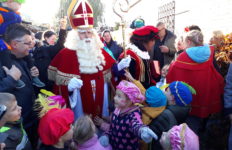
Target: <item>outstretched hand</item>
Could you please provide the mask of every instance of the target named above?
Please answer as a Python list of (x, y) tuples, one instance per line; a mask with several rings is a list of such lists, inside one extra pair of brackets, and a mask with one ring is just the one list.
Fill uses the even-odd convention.
[(140, 133), (142, 140), (146, 142), (146, 143), (150, 143), (154, 137), (155, 141), (156, 140), (158, 139), (157, 135), (148, 127), (143, 127), (140, 129)]

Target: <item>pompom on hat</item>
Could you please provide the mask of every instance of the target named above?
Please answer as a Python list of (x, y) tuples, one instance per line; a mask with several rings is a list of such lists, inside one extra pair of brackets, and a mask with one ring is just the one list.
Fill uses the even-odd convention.
[(72, 1), (68, 9), (68, 17), (71, 25), (73, 29), (78, 29), (93, 28), (94, 22), (93, 14), (93, 10), (90, 4), (89, 4), (87, 0), (72, 0)]
[(58, 143), (60, 137), (70, 130), (70, 125), (73, 123), (74, 119), (74, 114), (72, 110), (68, 109), (62, 109), (54, 108), (50, 110), (41, 118), (41, 119), (39, 123), (38, 132), (38, 133), (43, 144), (48, 145), (53, 145), (57, 143)]
[(152, 107), (159, 107), (166, 106), (167, 102), (167, 99), (164, 93), (158, 88), (154, 86), (150, 87), (146, 90), (146, 91), (145, 95), (147, 104)]
[(169, 135), (171, 147), (171, 150), (199, 150), (199, 140), (197, 135), (188, 127), (186, 123), (184, 123), (178, 126), (174, 126), (171, 130), (170, 128)]
[(134, 103), (140, 103), (145, 100), (145, 99), (144, 95), (143, 95), (138, 87), (134, 84), (125, 80), (122, 80), (118, 85), (116, 88), (120, 90), (125, 94), (127, 95), (130, 100)]
[(169, 83), (169, 88), (171, 93), (174, 97), (176, 104), (180, 106), (186, 106), (192, 102), (192, 94), (196, 94), (196, 92), (191, 86), (186, 83), (178, 81), (175, 81), (170, 84)]

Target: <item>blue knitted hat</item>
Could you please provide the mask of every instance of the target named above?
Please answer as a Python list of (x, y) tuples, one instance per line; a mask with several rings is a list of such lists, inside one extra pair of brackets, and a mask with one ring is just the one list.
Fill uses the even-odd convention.
[(191, 103), (192, 99), (192, 95), (191, 91), (188, 86), (187, 86), (183, 83), (179, 81), (176, 81), (172, 82), (169, 86), (170, 90), (172, 95), (174, 95), (174, 98), (177, 105), (182, 106), (186, 106)]
[(158, 107), (165, 106), (167, 103), (167, 99), (164, 93), (158, 88), (154, 86), (151, 87), (146, 90), (146, 91), (145, 95), (147, 104), (152, 107)]

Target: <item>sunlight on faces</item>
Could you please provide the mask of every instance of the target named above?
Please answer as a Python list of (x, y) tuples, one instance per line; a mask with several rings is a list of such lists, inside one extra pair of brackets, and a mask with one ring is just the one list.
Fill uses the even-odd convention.
[(8, 104), (7, 109), (6, 116), (8, 121), (10, 122), (14, 122), (19, 120), (21, 116), (21, 109), (23, 109), (19, 106), (18, 105), (16, 100), (15, 97), (13, 101), (12, 99), (12, 102)]
[(168, 132), (163, 132), (161, 138), (160, 139), (160, 143), (163, 149), (166, 150), (171, 150), (170, 138), (169, 135), (171, 131), (170, 129)]
[(55, 35), (50, 36), (49, 38), (45, 38), (46, 42), (50, 45), (55, 45), (57, 38), (57, 36)]
[(129, 99), (121, 90), (117, 89), (116, 91), (116, 95), (114, 97), (114, 104), (116, 108), (122, 109), (126, 108), (132, 104), (132, 103)]
[(104, 41), (107, 43), (109, 43), (111, 40), (111, 36), (109, 32), (105, 32), (103, 36)]

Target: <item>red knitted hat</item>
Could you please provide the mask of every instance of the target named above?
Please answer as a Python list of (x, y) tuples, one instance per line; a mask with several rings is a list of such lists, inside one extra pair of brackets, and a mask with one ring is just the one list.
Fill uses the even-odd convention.
[(57, 143), (58, 143), (59, 138), (65, 134), (66, 132), (70, 130), (70, 125), (73, 123), (74, 119), (74, 114), (72, 110), (68, 109), (62, 109), (54, 108), (50, 110), (41, 118), (38, 129), (38, 133), (43, 144), (48, 145), (53, 145)]
[(133, 32), (134, 35), (141, 36), (146, 36), (152, 33), (151, 32), (155, 33), (153, 34), (158, 34), (158, 29), (156, 27), (152, 26), (143, 26), (143, 27), (135, 29)]
[(91, 6), (88, 2), (87, 0), (72, 0), (72, 1), (68, 9), (68, 17), (71, 25), (73, 29), (80, 28), (93, 28), (94, 20), (93, 15), (93, 11)]

